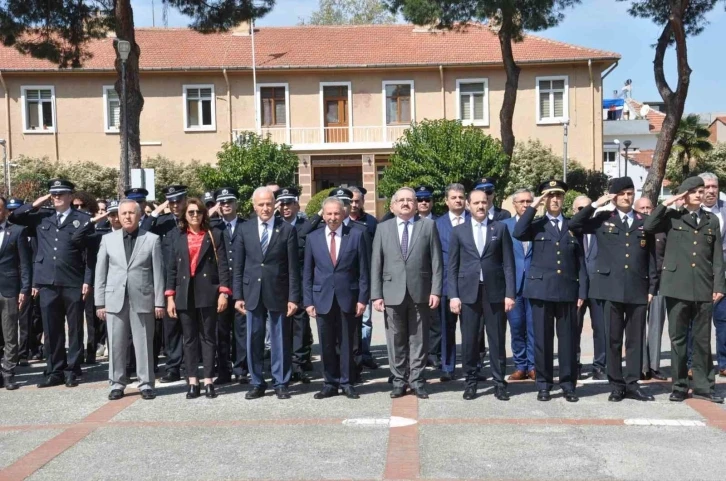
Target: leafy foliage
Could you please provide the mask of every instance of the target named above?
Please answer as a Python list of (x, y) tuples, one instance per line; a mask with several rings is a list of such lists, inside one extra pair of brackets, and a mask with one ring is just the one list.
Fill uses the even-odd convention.
[[(621, 2), (625, 1), (632, 2), (627, 12), (632, 16), (651, 20), (660, 27), (669, 23), (672, 15), (672, 6), (674, 2), (671, 0), (616, 0)], [(706, 16), (721, 0), (689, 0), (686, 4), (685, 9), (682, 16), (685, 29), (685, 33), (689, 36), (695, 36), (701, 33), (708, 24)]]
[(191, 197), (200, 197), (204, 191), (204, 183), (200, 180), (199, 173), (200, 169), (203, 165), (197, 159), (187, 163), (186, 162), (174, 161), (160, 155), (155, 157), (149, 157), (142, 161), (142, 168), (155, 169), (155, 184), (157, 195), (157, 200), (164, 201), (161, 189), (168, 186), (181, 184), (188, 186), (188, 195)]
[(312, 13), (308, 20), (301, 19), (301, 24), (318, 25), (339, 25), (350, 24), (354, 25), (377, 24), (389, 24), (395, 22), (395, 16), (388, 12), (386, 6), (379, 0), (319, 0), (318, 10)]
[(595, 170), (587, 170), (574, 163), (568, 172), (567, 179), (568, 187), (572, 190), (581, 192), (594, 201), (603, 195), (607, 190), (609, 182), (609, 177), (602, 172)]
[(573, 189), (571, 189), (566, 192), (563, 205), (563, 211), (565, 216), (571, 217), (575, 214), (572, 207), (573, 207), (574, 200), (578, 197), (582, 195), (588, 195), (584, 193)]
[(322, 207), (322, 204), (325, 199), (330, 196), (330, 193), (336, 188), (332, 187), (334, 188), (324, 189), (315, 194), (310, 200), (306, 206), (305, 210), (306, 216), (310, 217), (319, 212)]
[(446, 120), (426, 120), (407, 129), (403, 136), (395, 146), (389, 164), (378, 187), (381, 194), (389, 198), (402, 186), (428, 185), (433, 187), (436, 200), (434, 208), (437, 213), (444, 211), (443, 194), (446, 186), (451, 183), (461, 183), (469, 190), (484, 176), (500, 177), (504, 172), (504, 168), (507, 158), (502, 150), (500, 142), (475, 127), (463, 127), (460, 121)]
[(682, 118), (679, 124), (676, 136), (668, 166), (674, 162), (681, 167), (683, 179), (690, 176), (690, 172), (696, 168), (700, 160), (709, 152), (713, 149), (713, 144), (709, 141), (710, 131), (706, 126), (700, 123), (700, 117), (696, 114), (689, 114), (686, 118)]
[(268, 137), (263, 137), (251, 132), (247, 132), (239, 137), (236, 142), (223, 144), (222, 150), (217, 153), (217, 166), (202, 166), (198, 170), (199, 180), (209, 189), (216, 189), (222, 187), (235, 187), (239, 189), (240, 197), (240, 212), (244, 215), (252, 213), (252, 204), (251, 199), (253, 191), (258, 187), (273, 182), (281, 186), (290, 186), (294, 185), (298, 162), (298, 156), (291, 151), (290, 146), (277, 144)]
[[(726, 143), (719, 143), (711, 150), (698, 159), (696, 165), (689, 171), (688, 176), (697, 175), (706, 172), (714, 173), (718, 178), (720, 192), (726, 192)], [(684, 179), (682, 166), (677, 159), (672, 156), (669, 160), (666, 171), (666, 177), (671, 183), (669, 187), (673, 191)]]

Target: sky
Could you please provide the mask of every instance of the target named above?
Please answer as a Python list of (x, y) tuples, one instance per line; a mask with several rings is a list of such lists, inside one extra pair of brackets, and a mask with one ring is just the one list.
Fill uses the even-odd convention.
[[(605, 79), (605, 97), (611, 97), (614, 90), (621, 88), (627, 78), (632, 80), (632, 97), (643, 102), (661, 100), (655, 85), (653, 70), (654, 45), (661, 29), (649, 20), (633, 18), (626, 13), (629, 2), (610, 0), (582, 0), (582, 4), (565, 12), (566, 18), (559, 26), (536, 34), (551, 39), (591, 48), (616, 52), (622, 56), (619, 66)], [(690, 87), (686, 105), (686, 112), (703, 114), (714, 113), (726, 113), (726, 66), (723, 53), (726, 25), (726, 11), (723, 2), (707, 16), (710, 23), (702, 34), (688, 40), (689, 64), (692, 70)], [(257, 26), (261, 28), (268, 26), (289, 26), (298, 24), (301, 18), (307, 18), (317, 8), (318, 0), (277, 0), (275, 7), (267, 16), (257, 21)], [(132, 0), (136, 27), (152, 26), (152, 12), (155, 12), (155, 25), (161, 27), (161, 0)], [(666, 57), (665, 67), (667, 77), (673, 88), (676, 77), (675, 51), (670, 49)], [(170, 8), (168, 14), (168, 27), (183, 27), (188, 25), (189, 19)]]

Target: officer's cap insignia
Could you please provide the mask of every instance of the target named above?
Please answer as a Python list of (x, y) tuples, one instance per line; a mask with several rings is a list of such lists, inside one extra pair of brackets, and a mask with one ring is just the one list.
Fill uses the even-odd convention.
[(553, 187), (557, 185), (557, 182), (553, 180), (552, 181), (551, 180), (549, 184), (552, 188)]
[(173, 187), (171, 187), (168, 189), (169, 193), (173, 193), (175, 192), (175, 188)]
[(227, 189), (223, 189), (222, 191), (222, 195), (228, 195), (228, 191)]
[(336, 193), (336, 195), (342, 195), (345, 193), (341, 190), (338, 190)]
[(289, 190), (287, 189), (283, 189), (282, 193), (283, 195), (287, 195), (289, 194)]
[(80, 221), (76, 220), (74, 220), (73, 223), (72, 223), (75, 228), (78, 228), (80, 225)]
[(54, 182), (54, 186), (61, 186), (61, 182), (57, 180), (57, 181)]

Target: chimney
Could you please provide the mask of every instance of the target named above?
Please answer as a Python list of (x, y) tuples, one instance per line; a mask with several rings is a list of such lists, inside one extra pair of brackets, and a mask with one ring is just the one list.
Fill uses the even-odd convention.
[(248, 21), (241, 21), (238, 25), (231, 29), (233, 36), (249, 36), (251, 33), (251, 23)]

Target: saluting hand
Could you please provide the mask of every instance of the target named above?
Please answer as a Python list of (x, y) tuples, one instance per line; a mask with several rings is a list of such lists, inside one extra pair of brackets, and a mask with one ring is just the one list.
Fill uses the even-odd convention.
[(35, 210), (36, 209), (41, 207), (50, 199), (51, 195), (50, 193), (40, 197), (33, 202), (32, 206)]
[(686, 198), (684, 197), (688, 194), (688, 190), (680, 193), (665, 200), (662, 204), (667, 207), (673, 204), (679, 200)]
[(90, 220), (91, 223), (96, 224), (100, 221), (108, 217), (109, 213), (107, 211), (99, 214), (98, 214)]
[(549, 196), (549, 193), (548, 193), (540, 196), (536, 197), (531, 205), (531, 207), (536, 209), (542, 202), (544, 200)]
[(157, 216), (161, 214), (168, 208), (169, 202), (167, 199), (166, 201), (159, 205), (153, 212), (153, 214), (156, 214)]
[(606, 193), (597, 200), (596, 203), (598, 207), (602, 207), (607, 205), (615, 198), (615, 194)]

